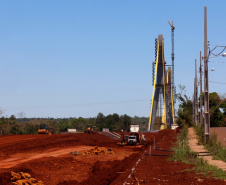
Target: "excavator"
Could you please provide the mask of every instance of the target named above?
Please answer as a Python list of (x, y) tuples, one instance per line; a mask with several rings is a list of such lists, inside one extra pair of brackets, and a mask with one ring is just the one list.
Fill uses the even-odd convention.
[(51, 135), (52, 134), (48, 127), (49, 126), (45, 124), (41, 124), (40, 127), (39, 131), (38, 129), (38, 134), (47, 134)]
[(84, 132), (84, 133), (91, 134), (97, 134), (98, 133), (96, 128), (97, 127), (90, 124), (88, 124)]

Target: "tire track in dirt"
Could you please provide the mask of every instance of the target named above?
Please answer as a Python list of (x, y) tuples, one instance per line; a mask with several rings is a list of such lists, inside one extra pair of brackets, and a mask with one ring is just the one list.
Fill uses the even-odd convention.
[(68, 154), (73, 151), (81, 152), (93, 148), (92, 146), (76, 146), (78, 147), (73, 147), (61, 149), (57, 148), (45, 151), (46, 152), (38, 153), (31, 153), (27, 154), (21, 153), (14, 155), (10, 156), (10, 158), (2, 160), (0, 160), (0, 168), (11, 168), (17, 165), (30, 161), (35, 160), (46, 157), (58, 157), (62, 155)]

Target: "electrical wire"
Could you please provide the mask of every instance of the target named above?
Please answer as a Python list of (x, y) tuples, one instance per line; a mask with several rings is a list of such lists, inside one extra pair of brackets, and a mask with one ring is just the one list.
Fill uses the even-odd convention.
[(214, 45), (209, 45), (211, 46), (222, 47), (226, 47), (226, 46)]
[(208, 81), (212, 83), (222, 84), (226, 85), (226, 83), (222, 82), (220, 82)]
[[(212, 50), (209, 50), (209, 55), (210, 53), (216, 57), (219, 56), (225, 51), (226, 47), (226, 46), (217, 46), (219, 45), (215, 46)], [(213, 53), (213, 51), (217, 48), (219, 47), (223, 47), (222, 51), (220, 53), (216, 54)]]
[(219, 63), (226, 63), (226, 62), (213, 61), (209, 61), (207, 62)]
[(77, 104), (73, 104), (57, 105), (48, 105), (32, 106), (24, 106), (8, 107), (2, 107), (0, 108), (7, 109), (17, 109), (34, 108), (51, 108), (62, 107), (66, 107), (83, 106), (91, 106), (102, 105), (119, 104), (131, 103), (138, 102), (150, 101), (150, 99), (142, 99), (138, 100), (134, 100), (122, 101), (108, 102), (92, 103)]

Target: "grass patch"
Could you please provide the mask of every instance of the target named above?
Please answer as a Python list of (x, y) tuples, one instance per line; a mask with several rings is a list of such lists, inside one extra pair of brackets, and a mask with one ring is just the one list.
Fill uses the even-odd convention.
[(222, 144), (219, 142), (217, 142), (217, 135), (215, 133), (211, 135), (207, 144), (204, 143), (204, 126), (199, 124), (200, 125), (196, 126), (194, 124), (194, 128), (200, 144), (204, 145), (207, 150), (213, 155), (214, 159), (222, 160), (222, 161), (226, 162), (226, 148), (223, 148)]
[(179, 161), (188, 164), (193, 164), (195, 165), (194, 170), (195, 170), (207, 176), (207, 175), (210, 176), (220, 179), (226, 179), (226, 172), (225, 172), (221, 169), (220, 169), (215, 166), (210, 165), (205, 161), (201, 158), (199, 158), (197, 153), (190, 150), (188, 143), (187, 134), (188, 136), (188, 130), (187, 126), (184, 126), (181, 130), (178, 136), (177, 146), (173, 148), (174, 152), (174, 155), (168, 160), (175, 161)]
[(175, 147), (173, 148), (174, 154), (170, 159), (170, 160), (179, 161), (184, 163), (189, 164), (193, 163), (197, 157), (197, 153), (190, 150), (190, 147), (188, 145), (188, 141), (187, 137), (188, 133), (188, 129), (187, 126), (184, 126), (180, 131), (179, 135), (178, 133), (177, 147)]
[(215, 166), (209, 165), (206, 161), (201, 158), (197, 158), (196, 162), (195, 163), (195, 167), (196, 165), (195, 170), (196, 170), (203, 173), (203, 174), (207, 176), (208, 175), (212, 176), (219, 179), (226, 179), (226, 172), (225, 172), (221, 169)]

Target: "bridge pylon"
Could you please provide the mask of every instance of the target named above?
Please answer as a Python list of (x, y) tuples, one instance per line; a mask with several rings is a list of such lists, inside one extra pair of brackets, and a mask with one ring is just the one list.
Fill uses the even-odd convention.
[(163, 35), (159, 35), (157, 41), (157, 46), (156, 57), (155, 64), (154, 62), (155, 68), (153, 77), (153, 89), (151, 107), (148, 129), (149, 131), (158, 130), (162, 129), (171, 128), (171, 125), (174, 124), (174, 106), (173, 93), (172, 76), (172, 72), (171, 67), (168, 67), (168, 70), (166, 70), (166, 64), (164, 56), (164, 42)]

